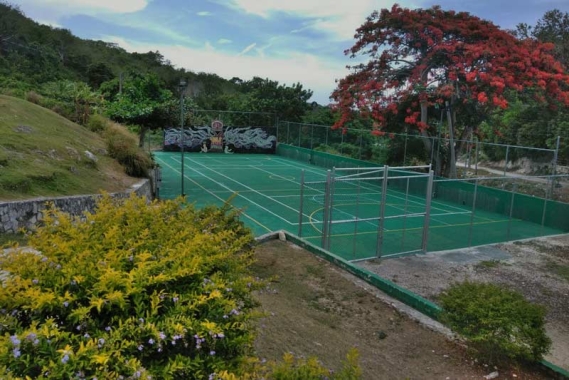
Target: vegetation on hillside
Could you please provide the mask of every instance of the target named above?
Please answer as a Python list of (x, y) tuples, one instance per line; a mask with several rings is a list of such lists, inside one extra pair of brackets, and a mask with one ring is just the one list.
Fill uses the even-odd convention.
[[(123, 174), (131, 169), (130, 175), (145, 176), (147, 170), (152, 164), (148, 156), (138, 149), (135, 137), (123, 127), (105, 121), (103, 135), (94, 133), (52, 112), (23, 100), (0, 95), (0, 192), (0, 199), (5, 200), (44, 196), (91, 194), (104, 190), (111, 192), (123, 191), (137, 180)], [(137, 158), (137, 168), (144, 167), (144, 170), (132, 171), (133, 165), (119, 155)], [(96, 161), (87, 157), (86, 150), (96, 156)], [(111, 129), (117, 135), (122, 137), (119, 142), (117, 137), (111, 137)], [(115, 158), (125, 166), (120, 165)]]

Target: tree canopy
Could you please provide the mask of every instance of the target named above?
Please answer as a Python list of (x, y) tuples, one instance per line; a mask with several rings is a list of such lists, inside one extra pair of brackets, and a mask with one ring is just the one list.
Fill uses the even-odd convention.
[[(495, 109), (508, 108), (507, 91), (531, 93), (536, 100), (547, 103), (552, 107), (569, 105), (569, 76), (553, 55), (554, 45), (531, 39), (521, 39), (489, 22), (464, 12), (446, 11), (437, 6), (431, 8), (413, 10), (394, 5), (390, 10), (386, 9), (372, 13), (357, 31), (355, 44), (345, 52), (352, 57), (367, 57), (368, 61), (354, 66), (350, 74), (339, 81), (337, 88), (332, 95), (335, 101), (335, 107), (342, 115), (333, 127), (344, 128), (347, 122), (354, 117), (354, 109), (358, 109), (363, 117), (371, 117), (374, 121), (374, 133), (379, 135), (390, 120), (403, 118), (405, 124), (416, 128), (425, 136), (435, 130), (429, 122), (429, 110), (438, 107), (452, 108), (449, 119), (452, 133), (457, 126), (457, 114), (484, 115)], [(467, 119), (470, 124), (478, 125), (480, 120)]]

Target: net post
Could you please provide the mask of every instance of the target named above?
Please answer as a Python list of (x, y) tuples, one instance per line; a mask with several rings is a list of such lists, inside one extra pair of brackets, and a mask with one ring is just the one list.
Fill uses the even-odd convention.
[(428, 246), (429, 228), (431, 210), (432, 194), (433, 187), (434, 181), (434, 171), (430, 168), (427, 186), (425, 210), (424, 222), (422, 240), (422, 249), (423, 253), (427, 253)]
[(388, 188), (387, 184), (388, 172), (389, 168), (388, 165), (384, 165), (383, 174), (382, 188), (380, 208), (380, 217), (378, 225), (378, 235), (376, 249), (376, 257), (381, 258), (383, 239), (384, 222), (386, 201), (387, 197), (387, 188)]
[(476, 208), (476, 204), (478, 185), (478, 179), (475, 179), (474, 195), (473, 198), (472, 209), (470, 221), (469, 234), (469, 245), (467, 246), (471, 247), (472, 243), (472, 234), (473, 224)]
[(334, 166), (331, 171), (330, 182), (330, 191), (329, 202), (328, 221), (326, 249), (330, 251), (332, 230), (333, 218), (333, 214), (335, 187), (335, 176), (336, 178), (335, 172), (336, 168)]
[(323, 210), (322, 231), (322, 235), (321, 246), (323, 249), (327, 249), (326, 245), (327, 241), (329, 210), (330, 187), (331, 177), (331, 171), (328, 169), (327, 174), (325, 189)]
[(302, 230), (303, 224), (302, 226), (303, 218), (303, 209), (305, 178), (305, 171), (304, 168), (301, 172), (300, 185), (300, 193), (299, 214), (299, 221), (298, 236), (302, 238)]
[(517, 183), (515, 179), (514, 181), (511, 193), (511, 199), (509, 213), (508, 227), (507, 232), (507, 237), (509, 241), (511, 234), (511, 225), (513, 214), (514, 201), (517, 188)]

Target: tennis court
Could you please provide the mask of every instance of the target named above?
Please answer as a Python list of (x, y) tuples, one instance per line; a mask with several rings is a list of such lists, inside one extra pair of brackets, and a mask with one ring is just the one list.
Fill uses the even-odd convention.
[[(243, 210), (242, 219), (257, 235), (284, 229), (320, 246), (327, 244), (330, 251), (349, 260), (369, 259), (381, 252), (382, 257), (423, 250), (436, 251), (563, 233), (560, 229), (553, 228), (506, 215), (477, 209), (466, 202), (456, 203), (438, 199), (435, 192), (432, 198), (427, 226), (425, 222), (426, 194), (422, 192), (425, 176), (395, 178), (391, 178), (385, 185), (377, 178), (359, 181), (337, 181), (334, 185), (333, 198), (330, 202), (329, 215), (335, 222), (325, 226), (327, 169), (309, 163), (277, 155), (249, 154), (215, 154), (185, 153), (184, 158), (184, 191), (189, 201), (200, 207), (212, 204), (220, 205), (236, 193), (232, 205)], [(180, 152), (155, 152), (155, 157), (162, 170), (160, 198), (171, 199), (180, 195), (182, 187), (181, 179), (182, 165)], [(323, 241), (323, 231), (328, 227), (328, 241)], [(304, 185), (301, 195), (301, 180)], [(516, 200), (512, 196), (512, 207)], [(425, 241), (425, 230), (429, 237)]]

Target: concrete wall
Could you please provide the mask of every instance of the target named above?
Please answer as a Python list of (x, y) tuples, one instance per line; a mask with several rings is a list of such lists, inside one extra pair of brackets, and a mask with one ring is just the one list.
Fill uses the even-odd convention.
[[(38, 221), (42, 220), (42, 211), (45, 207), (47, 202), (53, 202), (57, 208), (71, 215), (81, 215), (86, 211), (93, 212), (95, 208), (96, 200), (101, 195), (82, 195), (78, 196), (61, 197), (45, 198), (38, 198), (29, 200), (5, 202), (0, 202), (0, 233), (15, 233), (21, 228), (29, 229), (34, 227)], [(153, 200), (153, 192), (151, 180), (145, 179), (124, 192), (118, 193), (113, 193), (112, 196), (121, 198), (130, 196), (133, 191), (139, 196), (144, 196), (149, 200)]]

